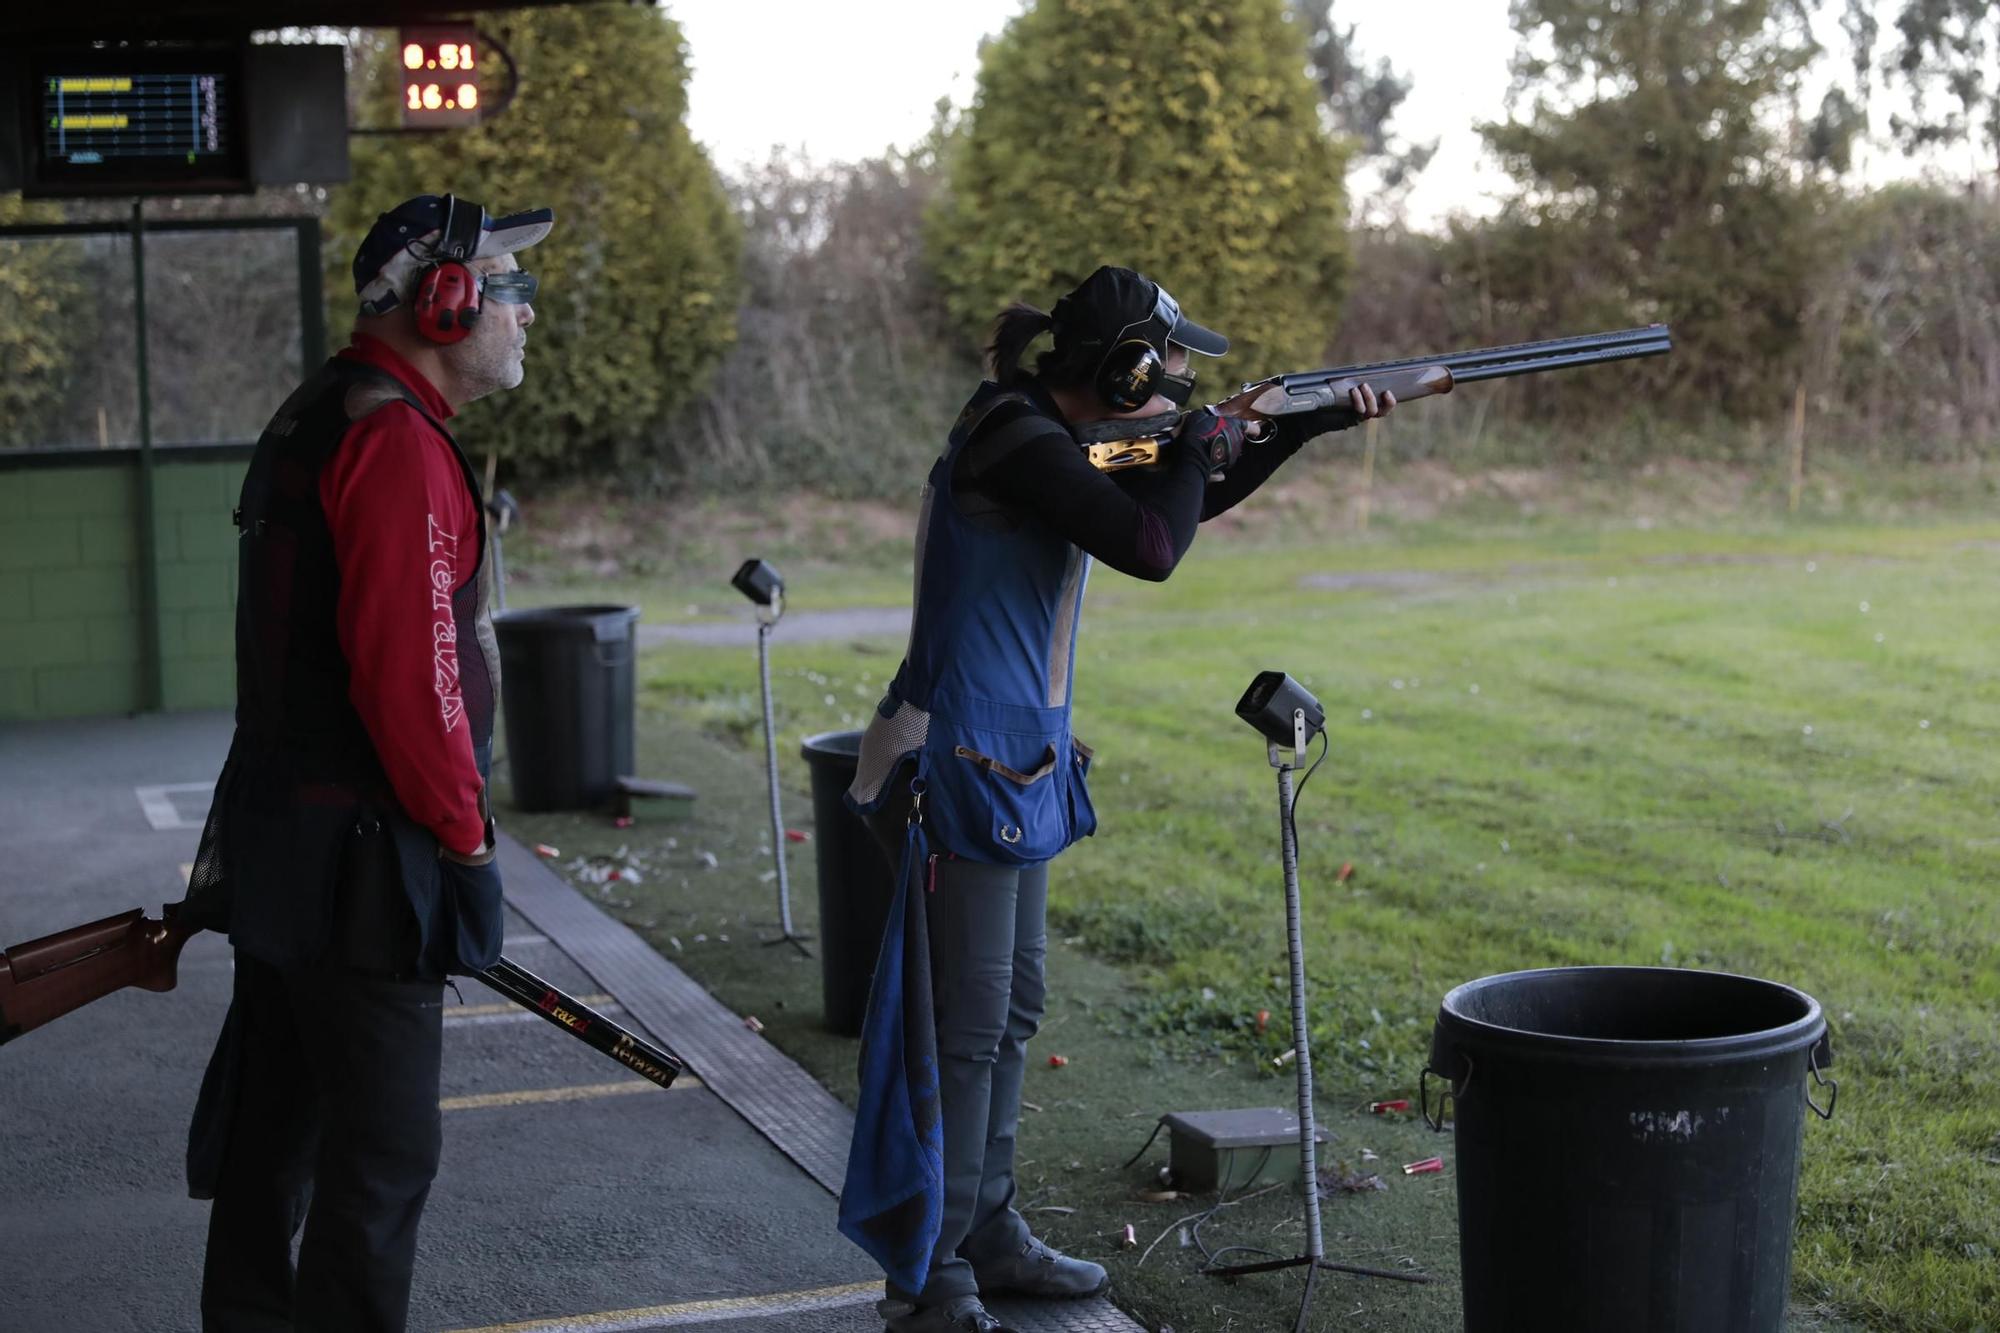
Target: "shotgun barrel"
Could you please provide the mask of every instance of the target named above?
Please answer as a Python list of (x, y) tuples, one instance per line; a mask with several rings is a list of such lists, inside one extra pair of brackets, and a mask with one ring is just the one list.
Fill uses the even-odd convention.
[(642, 1038), (503, 956), (495, 965), (478, 974), (481, 980), (505, 997), (538, 1014), (600, 1052), (606, 1054), (662, 1088), (669, 1088), (686, 1065), (675, 1053)]
[[(157, 921), (138, 908), (0, 951), (0, 1044), (127, 986), (163, 992), (174, 988), (180, 950), (197, 929), (181, 919), (178, 904), (168, 904)], [(505, 957), (478, 976), (499, 992), (665, 1089), (686, 1067), (678, 1055), (635, 1034)]]
[(1399, 402), (1450, 392), (1455, 385), (1664, 354), (1672, 351), (1671, 332), (1664, 323), (1645, 327), (1449, 353), (1441, 356), (1408, 358), (1281, 375), (1259, 385), (1247, 386), (1237, 399), (1265, 416), (1285, 416), (1344, 405), (1351, 389), (1365, 382), (1379, 392), (1394, 392)]
[[(1629, 329), (1291, 373), (1245, 385), (1239, 393), (1214, 407), (1221, 415), (1278, 418), (1347, 406), (1350, 390), (1365, 383), (1378, 393), (1393, 393), (1399, 403), (1451, 392), (1457, 385), (1666, 354), (1673, 350), (1670, 327), (1658, 323)], [(1155, 464), (1185, 414), (1177, 412), (1145, 418), (1090, 422), (1076, 432), (1092, 465), (1107, 472)]]

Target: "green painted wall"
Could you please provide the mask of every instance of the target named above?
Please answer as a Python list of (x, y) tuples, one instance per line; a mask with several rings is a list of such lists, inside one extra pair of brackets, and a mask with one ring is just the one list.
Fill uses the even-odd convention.
[[(0, 719), (27, 719), (122, 713), (142, 709), (145, 702), (145, 642), (138, 540), (140, 471), (136, 454), (121, 449), (112, 457), (91, 453), (0, 470)], [(247, 460), (244, 456), (180, 458), (163, 450), (155, 454), (156, 546), (163, 707), (170, 709), (225, 707), (234, 702), (233, 611), (235, 591), (235, 532), (230, 518)]]

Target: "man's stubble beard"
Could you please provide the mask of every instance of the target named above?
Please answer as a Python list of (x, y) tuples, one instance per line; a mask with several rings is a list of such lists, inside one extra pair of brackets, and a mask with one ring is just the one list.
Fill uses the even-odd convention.
[(494, 326), (483, 326), (471, 337), (453, 348), (453, 369), (467, 402), (517, 387), (524, 379), (524, 364), (517, 351), (521, 335), (518, 325), (512, 320), (507, 320), (503, 330)]

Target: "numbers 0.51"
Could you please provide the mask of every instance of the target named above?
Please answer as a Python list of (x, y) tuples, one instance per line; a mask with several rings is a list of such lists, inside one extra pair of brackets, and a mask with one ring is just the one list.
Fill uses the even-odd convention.
[(428, 53), (422, 44), (414, 42), (404, 45), (403, 56), (405, 68), (411, 70), (423, 69), (470, 70), (475, 67), (474, 47), (468, 43), (443, 43), (438, 46), (434, 55)]

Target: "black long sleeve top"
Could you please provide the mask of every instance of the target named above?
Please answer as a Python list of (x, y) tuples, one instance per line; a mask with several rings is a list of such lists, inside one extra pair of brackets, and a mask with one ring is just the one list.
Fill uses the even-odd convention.
[[(1032, 517), (1098, 560), (1127, 575), (1150, 581), (1165, 581), (1191, 545), (1199, 523), (1227, 511), (1259, 488), (1305, 441), (1306, 436), (1280, 419), (1266, 438), (1249, 444), (1224, 478), (1210, 481), (1204, 459), (1194, 450), (1171, 444), (1161, 465), (1106, 474), (1091, 465), (1049, 395), (1030, 379), (1020, 387), (1025, 400), (1003, 402), (991, 410), (961, 450), (951, 480), (961, 512), (974, 523), (1007, 530)], [(1045, 423), (1048, 429), (1021, 431), (1007, 428), (1033, 418)]]

